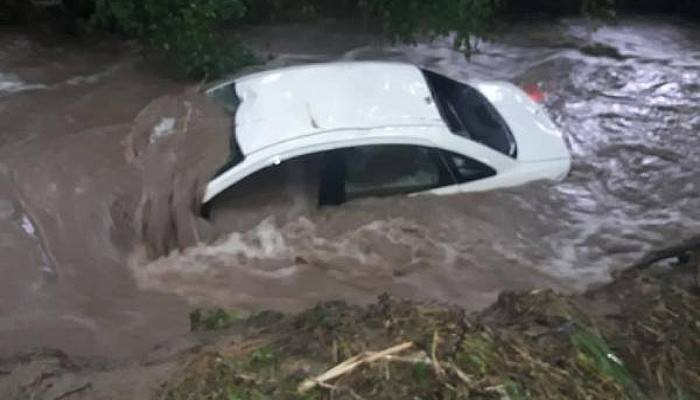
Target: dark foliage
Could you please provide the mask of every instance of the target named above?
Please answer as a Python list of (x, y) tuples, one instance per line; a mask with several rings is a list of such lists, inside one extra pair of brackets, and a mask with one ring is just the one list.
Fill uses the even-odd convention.
[(224, 23), (228, 26), (249, 22), (271, 22), (283, 20), (305, 20), (323, 16), (344, 17), (361, 17), (366, 21), (374, 21), (383, 26), (386, 34), (399, 41), (412, 42), (419, 37), (433, 38), (452, 34), (455, 46), (469, 53), (473, 48), (477, 38), (487, 33), (494, 19), (502, 15), (516, 16), (535, 12), (555, 15), (578, 14), (610, 17), (618, 10), (677, 13), (690, 16), (700, 16), (700, 2), (691, 0), (476, 0), (233, 0), (5, 0), (0, 5), (0, 22), (14, 22), (35, 23), (39, 21), (48, 22), (52, 27), (72, 33), (87, 34), (99, 30), (116, 32), (138, 38), (161, 51), (190, 76), (198, 78), (230, 72), (256, 61), (254, 55), (241, 43), (226, 43), (221, 39), (218, 28)]
[(237, 69), (255, 61), (252, 53), (239, 43), (226, 43), (220, 37), (218, 26), (225, 21), (237, 21), (246, 14), (246, 6), (242, 0), (202, 0), (195, 2), (188, 0), (95, 0), (95, 11), (92, 18), (96, 26), (111, 27), (127, 34), (141, 39), (162, 51), (186, 72), (189, 76), (198, 77), (210, 75), (219, 75), (227, 71)]

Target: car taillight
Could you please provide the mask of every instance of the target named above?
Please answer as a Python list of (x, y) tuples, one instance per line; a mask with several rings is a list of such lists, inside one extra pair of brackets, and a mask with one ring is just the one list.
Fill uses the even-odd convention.
[(536, 103), (543, 103), (546, 99), (546, 93), (541, 89), (539, 84), (535, 83), (530, 83), (522, 86), (523, 91)]

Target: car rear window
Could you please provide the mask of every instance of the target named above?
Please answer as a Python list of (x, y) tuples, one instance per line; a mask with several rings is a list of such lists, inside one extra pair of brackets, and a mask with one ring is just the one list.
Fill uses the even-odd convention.
[[(235, 87), (235, 83), (230, 83), (216, 88), (208, 92), (209, 97), (224, 108), (231, 116), (231, 118), (235, 118), (235, 114), (238, 108), (240, 101), (236, 93)], [(243, 161), (244, 157), (237, 142), (235, 131), (235, 124), (232, 124), (232, 131), (229, 137), (229, 155), (226, 163), (215, 173), (214, 177), (217, 177), (232, 168), (236, 165)]]
[(476, 89), (466, 84), (461, 83), (429, 70), (423, 70), (424, 75), (443, 118), (451, 131), (456, 134), (477, 142), (513, 158), (517, 158), (517, 146), (511, 131), (503, 119), (491, 103)]

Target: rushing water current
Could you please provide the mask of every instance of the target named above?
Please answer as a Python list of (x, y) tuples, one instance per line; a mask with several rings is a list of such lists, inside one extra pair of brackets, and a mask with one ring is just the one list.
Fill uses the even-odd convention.
[[(183, 86), (157, 74), (157, 67), (126, 46), (106, 43), (82, 47), (15, 32), (2, 32), (0, 46), (0, 353), (41, 346), (56, 346), (83, 354), (137, 354), (157, 342), (186, 332), (188, 307), (213, 304), (247, 310), (263, 309), (298, 310), (324, 300), (371, 301), (384, 292), (404, 297), (452, 302), (473, 310), (490, 304), (501, 291), (549, 287), (569, 292), (609, 280), (611, 271), (629, 264), (647, 251), (682, 241), (700, 230), (700, 26), (668, 19), (624, 18), (614, 24), (595, 26), (584, 20), (538, 21), (516, 24), (480, 46), (480, 51), (468, 60), (445, 41), (408, 47), (388, 45), (345, 24), (291, 25), (251, 28), (243, 33), (259, 51), (273, 55), (269, 67), (317, 61), (381, 59), (414, 62), (459, 79), (500, 79), (520, 83), (540, 83), (547, 93), (546, 108), (565, 133), (574, 161), (570, 176), (563, 183), (540, 182), (513, 189), (474, 194), (367, 199), (332, 208), (317, 208), (304, 183), (306, 170), (291, 163), (243, 183), (215, 215), (213, 225), (221, 234), (216, 240), (148, 262), (116, 226), (122, 199), (134, 176), (122, 171), (125, 141), (136, 115), (155, 98), (183, 91)], [(93, 201), (96, 193), (110, 202)]]

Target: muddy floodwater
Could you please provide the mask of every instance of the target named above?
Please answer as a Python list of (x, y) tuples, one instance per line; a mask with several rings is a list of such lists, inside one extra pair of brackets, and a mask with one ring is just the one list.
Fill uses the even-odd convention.
[[(167, 233), (132, 228), (166, 204), (187, 208), (201, 182), (193, 173), (185, 184), (168, 171), (177, 169), (179, 178), (222, 155), (203, 156), (226, 141), (205, 132), (231, 131), (214, 111), (185, 99), (193, 89), (168, 77), (167, 69), (127, 44), (103, 43), (79, 46), (72, 42), (14, 31), (0, 32), (0, 354), (44, 346), (57, 347), (80, 355), (136, 356), (161, 341), (181, 335), (188, 330), (187, 311), (197, 306), (216, 305), (251, 311), (270, 308), (285, 311), (299, 310), (321, 301), (339, 299), (357, 303), (372, 303), (380, 293), (452, 303), (474, 310), (490, 304), (502, 290), (551, 287), (568, 293), (608, 281), (613, 270), (636, 260), (647, 251), (677, 243), (700, 232), (700, 27), (683, 21), (658, 18), (622, 18), (616, 24), (596, 25), (584, 20), (540, 20), (515, 24), (480, 46), (480, 52), (467, 60), (446, 41), (407, 47), (388, 44), (346, 23), (327, 21), (316, 24), (251, 27), (242, 33), (263, 55), (270, 55), (269, 67), (332, 60), (397, 60), (413, 62), (459, 79), (498, 79), (521, 83), (539, 83), (547, 93), (546, 109), (565, 133), (574, 159), (571, 175), (562, 183), (539, 182), (519, 188), (477, 194), (364, 199), (333, 208), (317, 208), (310, 166), (292, 161), (261, 173), (223, 196), (213, 210), (211, 223), (188, 219), (198, 232), (194, 237), (185, 230)], [(145, 134), (164, 124), (197, 133), (194, 141), (170, 143), (185, 149), (156, 160), (149, 155), (161, 138)], [(150, 235), (157, 254), (184, 242), (201, 244), (152, 260), (153, 249), (139, 243)], [(175, 196), (138, 202), (159, 183), (174, 188)], [(191, 114), (208, 121), (194, 127), (187, 125)]]

